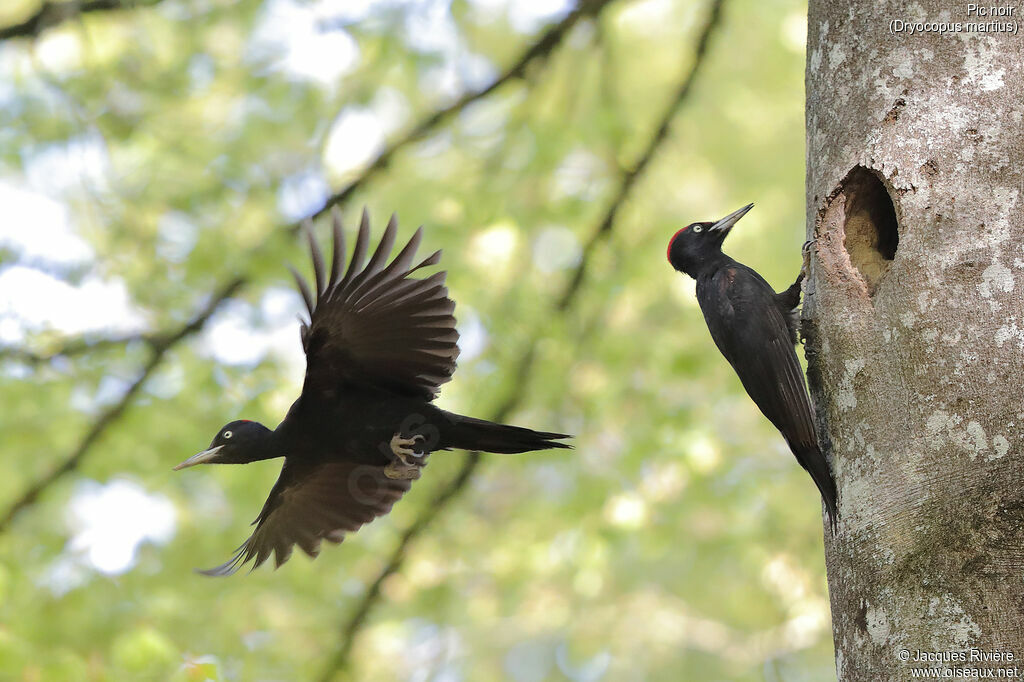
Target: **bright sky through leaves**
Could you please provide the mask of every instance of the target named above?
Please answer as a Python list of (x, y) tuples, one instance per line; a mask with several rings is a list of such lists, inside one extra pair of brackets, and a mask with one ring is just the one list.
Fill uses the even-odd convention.
[[(395, 211), (404, 237), (424, 224), (424, 253), (441, 247), (461, 334), (460, 368), (440, 397), (445, 408), (486, 417), (519, 389), (525, 394), (508, 421), (577, 433), (571, 453), (485, 457), (467, 486), (410, 545), (355, 638), (350, 662), (356, 679), (573, 681), (826, 679), (833, 669), (817, 495), (777, 434), (751, 404), (708, 337), (689, 282), (665, 263), (665, 243), (683, 223), (719, 217), (753, 200), (758, 207), (730, 237), (726, 249), (783, 288), (798, 270), (803, 233), (803, 2), (728, 0), (695, 86), (604, 237), (584, 255), (627, 169), (631, 169), (688, 68), (708, 4), (679, 0), (614, 0), (595, 21), (583, 20), (529, 69), (397, 151), (341, 207), (349, 231), (366, 205), (378, 231)], [(286, 229), (365, 171), (377, 154), (440, 108), (491, 83), (574, 4), (561, 1), (449, 0), (163, 0), (153, 7), (94, 13), (27, 39), (0, 41), (0, 342), (46, 356), (69, 340), (181, 329), (235, 275), (248, 281), (196, 334), (177, 342), (76, 466), (18, 513), (0, 537), (0, 675), (17, 679), (318, 679), (339, 646), (339, 632), (399, 541), (465, 461), (461, 453), (436, 453), (425, 476), (393, 512), (318, 558), (217, 582), (191, 572), (224, 560), (223, 549), (242, 541), (278, 471), (276, 462), (172, 472), (170, 467), (205, 447), (222, 423), (241, 417), (276, 425), (300, 390), (304, 368), (296, 319), (303, 307), (285, 265), (309, 272), (308, 256)], [(50, 362), (0, 354), (1, 505), (6, 508), (63, 462), (137, 378), (153, 352), (144, 342), (80, 350)], [(583, 257), (590, 259), (578, 295), (564, 313), (552, 312)], [(38, 8), (38, 0), (0, 3), (0, 28), (21, 21)]]

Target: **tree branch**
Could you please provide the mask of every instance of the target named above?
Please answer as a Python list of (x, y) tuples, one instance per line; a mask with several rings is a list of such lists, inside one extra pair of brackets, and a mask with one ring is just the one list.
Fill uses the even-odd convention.
[[(431, 114), (419, 122), (407, 133), (393, 142), (351, 183), (327, 198), (322, 206), (307, 217), (289, 226), (291, 233), (298, 233), (303, 223), (317, 219), (348, 200), (356, 192), (386, 168), (397, 153), (409, 145), (419, 141), (471, 104), (487, 96), (509, 81), (523, 76), (531, 65), (548, 57), (576, 23), (582, 18), (595, 15), (612, 0), (584, 0), (561, 21), (544, 32), (511, 66), (489, 85), (481, 89), (464, 95), (456, 102)], [(65, 340), (63, 344), (45, 353), (12, 346), (0, 347), (0, 359), (14, 359), (33, 365), (43, 364), (57, 357), (76, 355), (113, 346), (125, 345), (139, 341), (151, 343), (160, 335), (143, 333), (106, 338), (82, 337)], [(151, 6), (163, 0), (92, 0), (79, 4), (77, 13), (133, 6)], [(39, 23), (49, 4), (44, 4), (35, 17), (17, 26)], [(7, 32), (18, 27), (0, 28), (0, 38)], [(58, 7), (73, 7), (75, 3), (61, 3)]]
[(681, 82), (661, 119), (655, 134), (632, 167), (622, 172), (617, 192), (602, 222), (583, 248), (582, 257), (570, 283), (556, 307), (559, 312), (564, 311), (584, 280), (593, 254), (597, 246), (608, 237), (619, 212), (637, 180), (645, 170), (668, 135), (673, 120), (686, 101), (706, 56), (710, 37), (720, 22), (723, 0), (712, 0), (707, 19), (698, 38), (691, 67)]
[(411, 144), (424, 138), (434, 129), (459, 113), (469, 105), (489, 95), (510, 81), (523, 77), (532, 64), (547, 59), (572, 28), (583, 18), (597, 15), (612, 0), (581, 0), (574, 10), (558, 23), (552, 26), (522, 53), (520, 57), (495, 80), (481, 89), (464, 94), (454, 103), (433, 113), (385, 148), (381, 153), (363, 172), (360, 177), (327, 199), (323, 207), (312, 215), (312, 220), (322, 216), (334, 206), (344, 202), (363, 185), (388, 166), (398, 151)]
[[(47, 488), (66, 474), (77, 469), (101, 435), (123, 414), (141, 387), (163, 360), (168, 350), (182, 340), (200, 330), (221, 303), (250, 282), (248, 276), (233, 279), (220, 288), (207, 309), (187, 325), (176, 331), (134, 334), (105, 338), (75, 338), (46, 353), (14, 347), (0, 348), (0, 360), (10, 358), (36, 365), (47, 362), (56, 357), (80, 354), (99, 349), (140, 341), (149, 344), (152, 355), (135, 380), (118, 401), (101, 415), (76, 448), (53, 470), (26, 490), (0, 517), (0, 533), (4, 532), (18, 513), (35, 502)], [(522, 76), (532, 64), (549, 56), (574, 25), (583, 17), (595, 15), (611, 0), (583, 0), (576, 9), (547, 31), (531, 46), (506, 71), (487, 87), (465, 95), (452, 105), (437, 111), (421, 121), (410, 131), (394, 142), (353, 182), (327, 199), (324, 205), (304, 220), (290, 227), (292, 234), (297, 233), (303, 221), (315, 219), (348, 200), (354, 193), (387, 167), (391, 159), (404, 147), (421, 139), (472, 103), (487, 96), (509, 81)], [(78, 3), (45, 4), (32, 18), (18, 25), (0, 29), (0, 40), (18, 36), (31, 36), (81, 13), (154, 5), (162, 0), (90, 0)], [(450, 494), (444, 496), (441, 507), (460, 492), (475, 468), (475, 462), (450, 484)], [(417, 537), (434, 517), (428, 516), (414, 529), (410, 529), (408, 542)], [(357, 622), (353, 627), (352, 639), (360, 626)], [(397, 571), (402, 561), (398, 558), (393, 569)], [(367, 613), (375, 598), (371, 598), (366, 607)], [(476, 461), (472, 454), (466, 464)]]
[(15, 346), (6, 346), (0, 347), (0, 360), (14, 360), (23, 362), (34, 366), (47, 363), (58, 357), (64, 357), (78, 355), (111, 347), (128, 345), (137, 342), (151, 343), (154, 337), (148, 334), (137, 333), (125, 335), (108, 337), (76, 337), (63, 340), (62, 344), (51, 349), (46, 352), (40, 352)]
[(84, 458), (98, 440), (124, 413), (135, 396), (171, 349), (186, 338), (201, 330), (222, 303), (236, 292), (244, 283), (244, 279), (236, 278), (223, 287), (211, 298), (202, 311), (186, 324), (174, 332), (166, 335), (156, 336), (150, 339), (151, 353), (150, 358), (135, 380), (116, 403), (105, 410), (69, 455), (55, 468), (28, 488), (0, 517), (0, 533), (4, 532), (19, 512), (34, 503), (41, 494), (64, 475), (77, 469)]
[[(475, 451), (467, 454), (455, 476), (439, 491), (412, 524), (406, 528), (388, 560), (362, 597), (342, 629), (340, 646), (326, 666), (320, 681), (329, 682), (339, 672), (348, 667), (352, 648), (358, 634), (365, 625), (372, 609), (379, 601), (383, 583), (403, 567), (408, 547), (430, 526), (449, 504), (461, 494), (473, 477), (481, 461), (481, 452)], [(535, 347), (531, 347), (520, 359), (515, 376), (524, 377), (516, 389), (489, 417), (494, 421), (502, 422), (518, 407), (525, 395), (525, 381), (531, 371), (535, 356)]]
[[(562, 314), (576, 302), (592, 254), (597, 245), (611, 234), (621, 207), (629, 197), (636, 183), (666, 139), (672, 121), (688, 97), (693, 83), (705, 58), (710, 37), (719, 23), (724, 0), (713, 0), (697, 43), (692, 65), (680, 84), (655, 133), (632, 168), (622, 170), (618, 188), (606, 212), (593, 230), (582, 257), (564, 291), (554, 304), (555, 311)], [(453, 502), (466, 490), (481, 462), (480, 452), (472, 452), (464, 460), (458, 472), (438, 493), (421, 514), (404, 532), (384, 565), (352, 611), (342, 628), (339, 647), (326, 666), (320, 680), (327, 682), (348, 668), (355, 639), (368, 621), (370, 613), (380, 600), (383, 583), (402, 569), (410, 546), (442, 513)], [(502, 421), (524, 400), (526, 384), (532, 371), (537, 342), (530, 345), (517, 364), (514, 376), (519, 377), (519, 383), (503, 405), (489, 417), (495, 421)]]
[(0, 28), (0, 41), (16, 38), (36, 38), (47, 29), (57, 26), (84, 14), (140, 7), (148, 7), (157, 4), (163, 0), (72, 0), (65, 2), (44, 2), (36, 12), (23, 22)]

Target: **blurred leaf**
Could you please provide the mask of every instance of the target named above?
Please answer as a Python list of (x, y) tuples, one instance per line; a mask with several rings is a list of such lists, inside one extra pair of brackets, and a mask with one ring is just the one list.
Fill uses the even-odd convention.
[[(574, 451), (485, 457), (466, 491), (411, 548), (403, 569), (387, 580), (352, 654), (355, 679), (580, 680), (761, 680), (769, 669), (780, 679), (821, 679), (830, 674), (832, 649), (817, 494), (777, 433), (753, 406), (708, 336), (689, 281), (664, 262), (667, 239), (684, 223), (718, 217), (752, 200), (758, 206), (731, 235), (726, 250), (783, 289), (799, 271), (804, 219), (802, 0), (729, 0), (695, 88), (604, 241), (596, 242), (577, 302), (564, 316), (551, 313), (613, 195), (617, 178), (636, 161), (690, 63), (706, 2), (616, 0), (595, 20), (583, 20), (549, 58), (397, 152), (342, 208), (348, 230), (367, 205), (376, 232), (397, 211), (403, 237), (425, 224), (425, 249), (442, 248), (466, 353), (438, 403), (446, 409), (486, 416), (522, 380), (515, 363), (535, 340), (536, 358), (515, 423), (577, 434)], [(169, 351), (152, 377), (75, 472), (51, 487), (0, 536), (0, 677), (18, 679), (312, 679), (338, 646), (339, 628), (398, 540), (461, 465), (462, 453), (436, 453), (426, 475), (392, 513), (311, 562), (297, 555), (283, 568), (211, 581), (191, 571), (221, 563), (245, 537), (280, 469), (276, 462), (175, 472), (170, 467), (205, 446), (221, 424), (241, 416), (276, 425), (300, 391), (303, 371), (296, 318), (301, 309), (284, 264), (308, 271), (308, 255), (286, 227), (357, 177), (364, 168), (350, 158), (374, 131), (393, 141), (461, 93), (483, 87), (559, 17), (537, 3), (422, 0), (372, 4), (311, 0), (165, 0), (154, 6), (93, 14), (0, 47), (0, 188), (27, 191), (31, 203), (7, 202), (0, 232), (0, 340), (48, 354), (81, 325), (125, 306), (147, 332), (178, 329), (230, 277), (243, 274), (250, 282), (201, 332)], [(137, 343), (102, 347), (33, 365), (0, 355), (0, 504), (6, 506), (74, 450), (99, 414), (140, 371), (150, 349)], [(4, 274), (16, 265), (83, 289), (91, 279), (125, 287), (124, 306), (106, 298), (61, 319), (67, 301), (4, 288)], [(108, 528), (88, 524), (82, 501), (85, 479), (94, 493), (116, 483), (140, 491), (133, 507), (96, 515)], [(127, 537), (137, 514), (173, 505), (173, 528), (167, 539)], [(339, 114), (368, 111), (369, 127), (350, 138), (331, 138)], [(40, 6), (28, 1), (0, 9), (0, 21), (19, 22)], [(74, 235), (89, 247), (84, 261), (64, 262)], [(43, 226), (61, 235), (30, 249), (30, 236)]]

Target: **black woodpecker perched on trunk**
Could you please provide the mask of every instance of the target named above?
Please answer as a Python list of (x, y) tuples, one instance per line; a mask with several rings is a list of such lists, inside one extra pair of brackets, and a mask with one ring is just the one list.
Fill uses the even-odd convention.
[(229, 575), (251, 559), (255, 569), (274, 554), (277, 567), (288, 559), (295, 544), (315, 558), (324, 539), (337, 544), (348, 533), (388, 512), (420, 475), (429, 452), (453, 448), (498, 453), (520, 453), (535, 450), (570, 447), (556, 441), (570, 436), (500, 424), (447, 412), (431, 404), (441, 385), (452, 379), (459, 351), (453, 300), (448, 299), (444, 271), (419, 279), (409, 277), (414, 271), (439, 263), (440, 250), (413, 267), (422, 227), (389, 264), (388, 260), (398, 228), (393, 216), (368, 264), (363, 265), (369, 242), (369, 222), (365, 210), (350, 264), (344, 270), (345, 238), (336, 214), (333, 223), (334, 251), (329, 275), (308, 223), (305, 227), (312, 254), (315, 289), (292, 270), (311, 319), (300, 327), (307, 365), (302, 392), (276, 430), (248, 420), (233, 421), (220, 429), (208, 448), (178, 465), (175, 470), (206, 463), (244, 463), (284, 456), (282, 471), (254, 524), (257, 528), (227, 563), (202, 573), (210, 575)]
[(722, 243), (732, 228), (754, 205), (750, 204), (715, 222), (697, 222), (680, 229), (669, 242), (667, 256), (672, 267), (696, 279), (696, 296), (715, 344), (734, 369), (748, 394), (762, 412), (782, 434), (799, 463), (810, 473), (824, 500), (833, 531), (837, 520), (837, 490), (828, 464), (820, 449), (814, 427), (813, 414), (802, 371), (796, 355), (798, 308), (804, 274), (802, 270), (795, 283), (784, 292), (776, 293), (758, 273), (721, 252)]

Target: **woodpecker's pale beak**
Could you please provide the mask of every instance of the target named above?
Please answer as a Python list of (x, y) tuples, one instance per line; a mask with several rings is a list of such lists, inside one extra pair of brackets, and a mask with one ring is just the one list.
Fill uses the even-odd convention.
[(710, 231), (720, 233), (722, 240), (726, 236), (738, 220), (753, 208), (754, 204), (751, 203), (721, 219), (712, 225), (709, 229)]
[(217, 453), (225, 446), (221, 445), (200, 452), (177, 465), (173, 469), (175, 471), (194, 466), (200, 464), (208, 462), (216, 456)]

